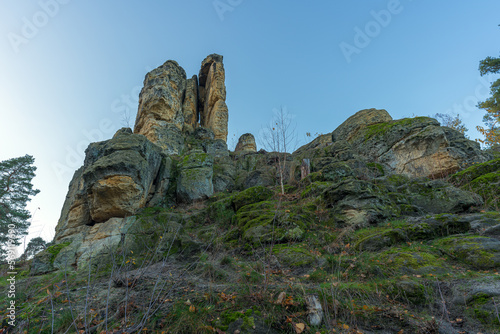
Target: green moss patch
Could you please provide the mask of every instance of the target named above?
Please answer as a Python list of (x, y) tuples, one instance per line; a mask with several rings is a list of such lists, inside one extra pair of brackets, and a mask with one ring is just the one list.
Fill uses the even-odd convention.
[(50, 263), (53, 264), (55, 259), (62, 249), (71, 244), (69, 243), (71, 242), (64, 242), (66, 243), (62, 243), (58, 244), (48, 247), (45, 251), (50, 254)]
[(384, 263), (386, 267), (389, 271), (411, 274), (438, 273), (442, 273), (444, 269), (445, 265), (444, 261), (433, 254), (424, 250), (420, 250), (408, 248), (395, 248), (384, 252), (379, 255), (380, 261)]
[(434, 245), (448, 255), (474, 267), (480, 269), (490, 269), (500, 266), (500, 241), (491, 238), (476, 236), (452, 236), (435, 241)]
[(311, 265), (316, 259), (316, 255), (313, 254), (303, 246), (297, 245), (279, 244), (281, 245), (274, 245), (273, 250), (273, 254), (277, 257), (279, 261), (286, 265), (290, 267), (297, 267)]
[(232, 200), (236, 211), (243, 207), (243, 206), (268, 200), (273, 196), (273, 191), (263, 186), (255, 186), (257, 187), (252, 187), (245, 190), (233, 196)]
[(466, 184), (483, 175), (498, 171), (500, 170), (500, 158), (492, 160), (486, 162), (474, 165), (462, 171), (458, 172), (450, 177), (450, 181), (455, 184), (461, 186)]
[(364, 133), (365, 141), (375, 136), (379, 137), (384, 136), (387, 132), (399, 127), (402, 128), (406, 128), (418, 122), (425, 122), (431, 120), (429, 117), (416, 117), (414, 118), (406, 118), (398, 120), (382, 123), (373, 124), (368, 126), (364, 129)]
[(450, 181), (463, 189), (472, 191), (482, 196), (485, 201), (485, 205), (490, 208), (498, 209), (500, 205), (500, 159), (495, 159), (483, 163), (474, 165), (453, 175), (450, 179)]
[(319, 195), (331, 185), (331, 183), (329, 182), (316, 181), (306, 186), (305, 190), (301, 192), (301, 197), (304, 198), (310, 197), (314, 197)]

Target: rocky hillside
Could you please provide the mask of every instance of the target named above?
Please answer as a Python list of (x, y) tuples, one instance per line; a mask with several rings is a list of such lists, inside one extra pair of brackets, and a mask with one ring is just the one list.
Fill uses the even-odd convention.
[[(134, 130), (126, 128), (119, 130), (112, 139), (88, 145), (84, 165), (74, 173), (51, 247), (24, 264), (18, 278), (17, 326), (8, 331), (22, 333), (361, 333), (500, 333), (500, 157), (482, 151), (478, 144), (427, 116), (395, 120), (384, 110), (370, 109), (357, 112), (330, 133), (319, 137), (292, 153), (258, 151), (252, 134), (243, 134), (233, 153), (226, 146), (228, 114), (222, 56), (212, 54), (203, 61), (198, 75), (186, 80), (185, 71), (173, 60), (146, 74)], [(2, 313), (3, 326), (7, 328), (7, 315)]]

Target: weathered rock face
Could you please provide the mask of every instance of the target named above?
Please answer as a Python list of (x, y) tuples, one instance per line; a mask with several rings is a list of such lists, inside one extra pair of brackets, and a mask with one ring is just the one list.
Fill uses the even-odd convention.
[[(56, 231), (55, 243), (67, 245), (54, 260), (48, 256), (34, 271), (42, 272), (70, 264), (77, 267), (96, 254), (107, 254), (136, 238), (130, 230), (138, 230), (148, 212), (178, 204), (188, 204), (206, 199), (219, 192), (244, 191), (239, 194), (227, 194), (222, 201), (230, 201), (236, 210), (242, 209), (238, 199), (246, 189), (251, 203), (266, 201), (273, 193), (270, 187), (278, 184), (280, 175), (284, 175), (284, 183), (299, 184), (305, 188), (299, 197), (305, 199), (315, 197), (331, 217), (330, 224), (360, 228), (370, 226), (395, 217), (413, 215), (469, 212), (483, 205), (483, 199), (467, 188), (459, 189), (442, 180), (417, 179), (413, 176), (441, 177), (459, 169), (466, 164), (487, 159), (478, 146), (456, 131), (439, 125), (434, 119), (423, 117), (395, 120), (384, 110), (370, 109), (360, 111), (341, 124), (333, 133), (320, 136), (291, 155), (257, 150), (254, 136), (248, 133), (241, 136), (234, 152), (229, 152), (226, 145), (227, 129), (227, 111), (222, 56), (210, 55), (203, 62), (199, 75), (187, 80), (184, 70), (174, 61), (169, 61), (147, 74), (141, 94), (134, 134), (129, 128), (120, 129), (112, 139), (88, 145), (84, 165), (74, 174)], [(304, 222), (312, 219), (308, 214), (292, 216), (285, 211), (279, 217), (278, 241), (302, 239), (305, 230)], [(497, 185), (497, 163), (493, 162), (475, 167), (483, 170), (484, 180), (479, 183), (479, 178), (473, 170), (465, 174), (468, 181), (478, 179), (478, 186), (486, 182)], [(264, 241), (272, 235), (269, 226), (249, 226), (241, 231), (243, 239)], [(276, 217), (274, 206), (262, 202), (258, 210), (262, 211), (268, 222)], [(301, 159), (310, 159), (311, 173), (300, 180)], [(245, 219), (254, 216), (241, 213), (235, 221), (246, 227)], [(277, 165), (286, 158), (286, 169), (280, 174)], [(255, 189), (263, 190), (267, 195), (260, 199)], [(496, 235), (494, 230), (487, 233)]]
[(199, 74), (200, 96), (200, 104), (202, 108), (200, 111), (200, 120), (201, 126), (211, 129), (215, 135), (215, 139), (227, 140), (228, 109), (226, 103), (225, 70), (222, 62), (223, 57), (219, 55), (213, 54), (207, 57), (202, 63), (201, 69)]
[(241, 135), (236, 146), (235, 151), (236, 152), (256, 152), (257, 150), (255, 139), (255, 138), (251, 133), (248, 133)]
[(222, 56), (214, 54), (207, 57), (202, 63), (200, 73), (200, 83), (196, 75), (190, 79), (186, 79), (186, 72), (174, 61), (170, 60), (146, 75), (143, 88), (140, 95), (139, 104), (134, 133), (143, 134), (152, 142), (161, 147), (165, 154), (180, 154), (185, 148), (185, 133), (192, 133), (199, 125), (213, 131), (216, 139), (227, 140), (228, 109), (225, 103), (226, 95), (224, 67), (222, 61)]
[(371, 109), (361, 110), (349, 118), (333, 131), (332, 136), (333, 141), (341, 140), (350, 141), (358, 135), (359, 131), (369, 125), (373, 124), (389, 122), (393, 119), (386, 110), (378, 110), (373, 108)]
[(104, 222), (113, 217), (125, 217), (133, 214), (140, 208), (144, 207), (150, 199), (150, 193), (165, 194), (170, 171), (165, 168), (166, 160), (162, 155), (160, 148), (153, 144), (142, 135), (132, 134), (131, 129), (120, 129), (111, 140), (90, 144), (86, 151), (86, 159), (83, 167), (76, 172), (70, 187), (56, 231), (56, 240), (61, 239), (78, 231), (84, 226)]
[(368, 162), (375, 162), (384, 165), (389, 172), (411, 176), (424, 176), (434, 178), (444, 177), (470, 164), (487, 161), (490, 157), (481, 151), (479, 144), (467, 139), (459, 132), (450, 128), (443, 127), (434, 119), (426, 117), (407, 118), (395, 121), (385, 110), (369, 109), (360, 111), (348, 119), (332, 132), (332, 141), (328, 142), (316, 140), (296, 151), (294, 155), (304, 157), (308, 151), (327, 147), (332, 142), (345, 142), (351, 147), (351, 154), (357, 155)]
[[(178, 136), (175, 130), (182, 131), (184, 124), (183, 104), (186, 88), (186, 72), (179, 66), (177, 62), (169, 60), (163, 65), (148, 73), (144, 81), (144, 86), (140, 94), (139, 101), (139, 105), (134, 132), (145, 135), (148, 139), (159, 146), (168, 153), (179, 153), (182, 147), (176, 139)], [(176, 127), (166, 128), (167, 123)], [(171, 140), (171, 132), (175, 139)]]
[(177, 198), (182, 202), (190, 203), (194, 201), (205, 199), (212, 195), (214, 193), (212, 180), (213, 172), (213, 160), (212, 156), (202, 151), (192, 151), (189, 155), (185, 156), (179, 166), (180, 170), (180, 174), (177, 183)]
[(198, 98), (198, 80), (196, 74), (192, 78), (187, 80), (186, 88), (186, 92), (183, 104), (184, 128), (185, 132), (192, 133), (197, 126), (199, 121)]

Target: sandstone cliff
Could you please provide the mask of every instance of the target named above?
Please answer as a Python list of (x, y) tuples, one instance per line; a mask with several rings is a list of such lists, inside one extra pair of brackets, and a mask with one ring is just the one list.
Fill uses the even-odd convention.
[[(75, 254), (72, 263), (76, 265), (89, 249), (86, 245), (94, 244), (94, 251), (101, 250), (96, 245), (96, 240), (108, 240), (113, 248), (119, 241), (114, 233), (109, 235), (100, 230), (123, 230), (132, 217), (145, 207), (165, 207), (202, 201), (216, 194), (276, 185), (281, 174), (285, 176), (285, 183), (295, 184), (300, 181), (302, 159), (310, 159), (311, 166), (310, 180), (321, 179), (340, 183), (322, 195), (332, 212), (337, 212), (337, 221), (354, 226), (364, 226), (405, 212), (422, 213), (460, 212), (482, 203), (478, 196), (440, 181), (428, 182), (424, 185), (409, 185), (396, 202), (386, 194), (393, 191), (393, 184), (383, 181), (375, 188), (369, 179), (396, 174), (411, 177), (424, 177), (439, 179), (473, 163), (486, 161), (489, 157), (481, 151), (478, 145), (452, 129), (440, 126), (434, 119), (423, 117), (395, 120), (384, 110), (370, 109), (360, 111), (349, 118), (330, 134), (319, 137), (292, 154), (258, 151), (253, 134), (242, 134), (234, 152), (229, 152), (226, 145), (228, 112), (225, 102), (226, 94), (222, 56), (210, 55), (202, 62), (199, 75), (187, 80), (185, 72), (175, 61), (169, 61), (147, 74), (140, 97), (134, 133), (126, 128), (119, 130), (111, 140), (91, 144), (87, 149), (84, 166), (75, 173), (56, 229), (55, 242), (73, 242), (71, 249)], [(443, 200), (433, 202), (428, 197), (412, 194), (422, 187), (427, 187), (435, 193), (443, 194)], [(281, 159), (288, 159), (287, 169), (281, 173), (278, 166)], [(366, 177), (366, 180), (343, 179), (347, 177)]]
[[(233, 153), (226, 148), (227, 112), (222, 55), (209, 55), (202, 63), (199, 74), (187, 79), (184, 70), (172, 60), (147, 74), (140, 97), (135, 129), (121, 128), (111, 139), (88, 145), (83, 166), (75, 172), (62, 210), (53, 245), (38, 254), (19, 276), (19, 304), (19, 317), (28, 329), (37, 332), (108, 332), (237, 333), (320, 332), (415, 333), (498, 333), (498, 311), (500, 252), (500, 158), (494, 159), (457, 131), (440, 125), (433, 118), (419, 117), (394, 120), (386, 110), (370, 109), (358, 111), (330, 133), (322, 135), (292, 153), (258, 151), (253, 134), (242, 134)], [(55, 321), (30, 322), (29, 318), (50, 319)]]

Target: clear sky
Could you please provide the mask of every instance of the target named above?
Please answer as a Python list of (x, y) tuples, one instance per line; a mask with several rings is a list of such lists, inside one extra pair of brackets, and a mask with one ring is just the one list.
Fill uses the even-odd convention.
[(241, 134), (250, 132), (256, 135), (272, 116), (273, 109), (283, 106), (296, 117), (298, 138), (305, 141), (305, 133), (329, 133), (353, 113), (366, 108), (384, 108), (395, 118), (459, 112), (469, 129), (471, 138), (477, 137), (475, 126), (480, 125), (484, 112), (475, 107), (478, 100), (488, 97), (489, 80), (481, 80), (478, 70), (479, 61), (488, 56), (498, 56), (500, 49), (500, 2), (496, 0), (461, 1), (401, 0), (314, 1), (272, 0), (197, 0), (101, 1), (56, 0), (22, 1), (0, 0), (0, 160), (31, 154), (35, 157), (38, 169), (34, 184), (42, 192), (35, 197), (29, 207), (34, 214), (30, 237), (40, 236), (51, 241), (72, 174), (83, 162), (83, 152), (89, 142), (108, 139), (127, 122), (123, 115), (128, 113), (132, 127), (135, 119), (138, 95), (146, 72), (171, 59), (178, 61), (189, 77), (198, 73), (201, 61), (209, 54), (218, 53), (224, 56), (229, 113), (229, 146)]

